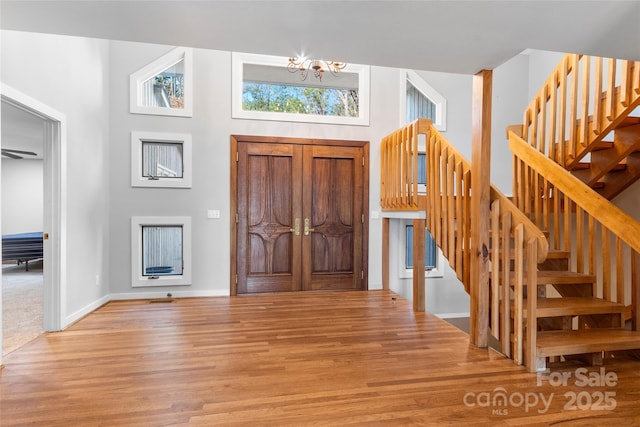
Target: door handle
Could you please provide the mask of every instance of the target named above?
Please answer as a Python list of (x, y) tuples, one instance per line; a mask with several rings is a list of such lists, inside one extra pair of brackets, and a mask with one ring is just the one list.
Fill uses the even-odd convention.
[(300, 218), (295, 218), (294, 223), (294, 228), (290, 228), (290, 230), (289, 231), (294, 233), (297, 236), (301, 235), (300, 234)]
[(309, 218), (305, 218), (304, 223), (304, 235), (307, 236), (312, 232), (316, 231), (315, 230), (314, 228), (310, 228), (310, 220)]

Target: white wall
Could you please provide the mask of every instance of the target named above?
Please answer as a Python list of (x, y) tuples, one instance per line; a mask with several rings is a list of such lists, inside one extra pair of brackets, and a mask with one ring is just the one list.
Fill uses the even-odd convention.
[(108, 252), (109, 238), (108, 208), (109, 204), (109, 177), (107, 168), (109, 133), (109, 89), (108, 85), (109, 59), (108, 41), (100, 40), (9, 31), (2, 31), (1, 50), (1, 75), (2, 82), (64, 114), (67, 119), (67, 150), (63, 155), (68, 186), (66, 194), (67, 227), (65, 231), (67, 254), (67, 279), (63, 285), (62, 318), (63, 327), (95, 307), (108, 292), (109, 274)]
[(43, 231), (43, 160), (29, 159), (16, 160), (2, 158), (2, 175), (1, 179), (2, 187), (2, 234), (10, 234)]
[(640, 181), (638, 181), (632, 185), (625, 190), (612, 200), (614, 204), (638, 221), (640, 221), (640, 205), (638, 202), (638, 196), (640, 193)]
[(493, 108), (492, 123), (491, 182), (506, 195), (512, 195), (512, 154), (509, 149), (506, 133), (506, 127), (522, 123), (524, 111), (530, 101), (527, 84), (529, 77), (529, 56), (519, 54), (495, 69), (493, 73), (492, 104)]
[[(399, 127), (400, 97), (400, 70), (380, 67), (371, 67), (371, 126), (347, 126), (231, 119), (231, 55), (227, 52), (195, 49), (194, 54), (195, 113), (192, 118), (159, 117), (130, 114), (128, 110), (128, 76), (168, 51), (173, 47), (124, 42), (111, 42), (111, 138), (110, 151), (111, 201), (110, 214), (112, 235), (110, 257), (113, 266), (123, 266), (112, 270), (111, 293), (113, 298), (172, 295), (229, 295), (229, 185), (229, 137), (233, 134), (314, 138), (370, 140), (370, 210), (379, 210), (379, 141), (386, 135)], [(190, 215), (193, 221), (193, 285), (184, 287), (132, 288), (130, 284), (130, 217), (138, 215)], [(131, 131), (153, 131), (191, 133), (193, 138), (193, 187), (189, 189), (130, 188), (128, 151)], [(456, 144), (461, 141), (461, 150), (470, 152), (471, 96), (471, 76), (421, 72), (421, 76), (448, 99), (449, 120), (446, 135)], [(444, 279), (436, 279), (428, 283), (428, 309), (443, 314), (468, 312), (468, 296), (452, 271), (448, 270)], [(381, 289), (381, 222), (371, 218), (369, 242), (369, 289)], [(411, 299), (411, 292), (406, 292), (408, 280), (399, 278), (395, 273), (391, 278), (392, 289)], [(223, 214), (220, 220), (206, 219), (207, 209), (219, 209)], [(394, 232), (391, 239), (400, 239), (401, 235)]]
[[(527, 55), (518, 55), (494, 70), (492, 82), (492, 129), (491, 180), (504, 194), (511, 195), (512, 158), (506, 138), (506, 126), (521, 123), (524, 110), (528, 102), (529, 59)], [(447, 130), (442, 134), (471, 162), (472, 143), (471, 139), (472, 131), (472, 92), (473, 76), (421, 71), (417, 73), (438, 92), (447, 99)], [(469, 312), (469, 297), (453, 271), (445, 260), (442, 267), (443, 276), (439, 278), (427, 277), (426, 282), (426, 310), (443, 316), (462, 315)], [(408, 299), (412, 299), (412, 279), (398, 279), (392, 282), (392, 289)], [(391, 222), (390, 233), (394, 242), (400, 241), (403, 231), (396, 221)], [(392, 279), (399, 276), (399, 268), (397, 264), (390, 266)], [(393, 245), (392, 253), (404, 249)]]
[[(379, 210), (379, 140), (398, 127), (399, 103), (399, 70), (377, 67), (371, 68), (371, 126), (349, 126), (231, 119), (231, 56), (229, 52), (194, 49), (194, 113), (192, 118), (165, 117), (130, 114), (128, 108), (129, 75), (173, 48), (173, 47), (113, 41), (111, 45), (111, 134), (109, 158), (111, 182), (110, 228), (112, 233), (110, 256), (112, 267), (111, 294), (115, 298), (156, 295), (160, 296), (170, 292), (174, 295), (229, 295), (230, 240), (229, 221), (230, 156), (229, 151), (230, 135), (258, 135), (312, 138), (370, 140), (370, 210)], [(193, 241), (193, 285), (174, 287), (132, 288), (130, 282), (130, 217), (138, 215), (187, 215), (192, 217)], [(130, 163), (129, 148), (131, 131), (151, 131), (191, 133), (193, 140), (193, 185), (191, 189), (131, 188), (130, 183)], [(380, 220), (370, 220), (369, 289), (381, 288), (380, 249), (381, 229)], [(223, 213), (220, 220), (206, 219), (207, 209), (218, 209)]]
[(564, 53), (546, 51), (532, 50), (528, 52), (529, 60), (529, 78), (528, 101), (529, 103), (533, 99), (556, 67), (560, 62), (564, 56)]
[[(194, 116), (190, 118), (129, 114), (129, 75), (173, 48), (168, 46), (21, 33), (4, 31), (2, 43), (2, 81), (67, 114), (68, 120), (69, 146), (67, 154), (69, 192), (68, 208), (69, 288), (66, 313), (67, 317), (105, 298), (130, 298), (166, 295), (229, 295), (229, 186), (229, 137), (233, 134), (314, 138), (370, 140), (370, 210), (379, 210), (379, 140), (399, 127), (400, 70), (381, 67), (371, 67), (371, 126), (346, 126), (231, 119), (231, 56), (229, 52), (194, 49)], [(140, 215), (187, 215), (193, 218), (193, 285), (179, 287), (131, 288), (130, 217)], [(136, 188), (130, 187), (130, 131), (189, 132), (193, 138), (193, 185), (191, 189)], [(418, 73), (449, 101), (446, 137), (467, 157), (471, 152), (471, 76), (428, 72)], [(468, 312), (468, 297), (452, 271), (428, 284), (428, 309), (441, 314)], [(523, 59), (518, 59), (501, 73), (508, 79), (504, 91), (494, 75), (494, 85), (500, 99), (495, 106), (505, 111), (494, 112), (494, 124), (503, 118), (512, 125), (514, 102), (503, 100), (522, 78), (522, 88), (527, 88)], [(381, 288), (381, 223), (373, 218), (370, 222), (369, 251), (369, 289)], [(396, 276), (391, 278), (395, 289), (405, 294), (406, 282)], [(206, 219), (207, 209), (220, 209), (221, 220)], [(502, 165), (503, 148), (494, 143), (500, 153), (491, 155)], [(509, 181), (497, 184), (510, 189), (510, 166)], [(494, 137), (503, 138), (503, 132), (495, 131)], [(96, 274), (102, 284), (96, 285)]]

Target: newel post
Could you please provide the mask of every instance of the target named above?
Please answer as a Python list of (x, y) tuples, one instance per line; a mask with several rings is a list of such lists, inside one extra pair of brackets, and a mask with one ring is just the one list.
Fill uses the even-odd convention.
[(471, 240), (470, 244), (471, 254), (470, 313), (470, 342), (479, 347), (487, 347), (488, 343), (489, 311), (489, 284), (490, 270), (489, 247), (490, 188), (491, 120), (492, 70), (482, 70), (473, 77), (472, 122), (471, 200)]

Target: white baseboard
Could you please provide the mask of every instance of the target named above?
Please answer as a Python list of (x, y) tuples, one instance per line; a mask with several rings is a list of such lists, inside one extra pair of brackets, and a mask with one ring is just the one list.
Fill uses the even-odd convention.
[(89, 304), (77, 311), (68, 316), (63, 319), (63, 324), (61, 325), (61, 329), (64, 329), (76, 322), (85, 316), (89, 314), (98, 308), (110, 301), (109, 296), (107, 295)]
[(129, 293), (122, 293), (110, 294), (108, 295), (109, 301), (125, 300), (148, 299), (166, 298), (169, 292), (173, 298), (209, 297), (229, 296), (230, 295), (229, 291), (214, 290), (212, 291), (152, 291)]
[[(150, 299), (163, 298), (167, 297), (167, 291), (148, 291), (150, 292), (128, 293), (108, 294), (89, 304), (79, 310), (64, 318), (61, 329), (65, 329), (71, 325), (110, 301), (125, 300)], [(229, 296), (229, 291), (171, 291), (172, 297), (177, 298), (200, 297), (208, 297)]]
[(448, 313), (434, 314), (438, 317), (443, 318), (441, 319), (454, 318), (459, 318), (470, 317), (470, 312), (465, 312), (467, 313)]

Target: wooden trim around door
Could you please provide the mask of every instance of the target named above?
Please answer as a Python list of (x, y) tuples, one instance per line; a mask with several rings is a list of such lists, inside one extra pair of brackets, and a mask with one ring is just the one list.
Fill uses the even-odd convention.
[(237, 267), (236, 263), (237, 251), (237, 188), (238, 144), (246, 142), (257, 143), (268, 143), (335, 146), (352, 147), (363, 147), (363, 213), (364, 217), (363, 226), (362, 290), (368, 290), (368, 266), (369, 232), (369, 158), (369, 141), (298, 138), (284, 137), (245, 135), (231, 135), (230, 140), (230, 296), (237, 296)]

